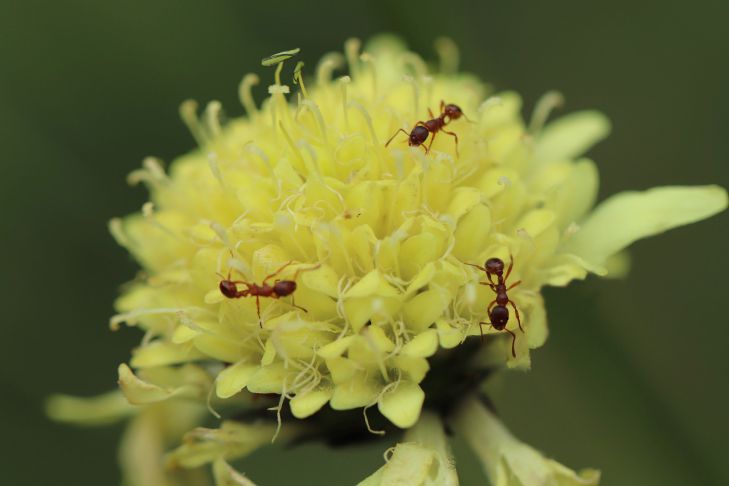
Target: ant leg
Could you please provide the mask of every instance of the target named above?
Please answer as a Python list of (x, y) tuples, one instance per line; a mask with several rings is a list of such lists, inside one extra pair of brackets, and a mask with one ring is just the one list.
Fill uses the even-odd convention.
[(257, 312), (259, 321), (259, 325), (262, 329), (262, 321), (260, 309), (260, 299), (258, 295), (256, 295), (256, 300)]
[(444, 100), (441, 100), (440, 103), (440, 112), (443, 113), (445, 105), (445, 104)]
[(479, 322), (479, 324), (481, 335), (481, 342), (483, 343), (484, 340), (483, 325), (486, 324), (490, 326), (492, 324), (488, 322)]
[(478, 265), (477, 264), (465, 263), (465, 264), (476, 268), (484, 272), (486, 272), (486, 270), (485, 268)]
[(292, 295), (291, 305), (294, 307), (304, 311), (304, 312), (308, 313), (308, 310), (296, 304), (295, 303), (295, 298), (293, 294)]
[(455, 139), (455, 145), (456, 153), (457, 157), (459, 157), (458, 144), (458, 138), (456, 134), (452, 132), (447, 131), (442, 129), (441, 131), (454, 137)]
[(295, 261), (291, 260), (279, 268), (273, 273), (267, 276), (263, 279), (262, 284), (265, 284), (267, 280), (277, 275), (287, 267), (293, 263)]
[(431, 148), (437, 133), (438, 132), (434, 132), (433, 131), (431, 140), (427, 148), (426, 153), (430, 151), (430, 147)]
[(507, 280), (512, 270), (513, 266), (513, 256), (514, 255), (510, 254), (510, 263), (506, 273), (506, 275), (504, 278), (505, 282)]
[(495, 285), (491, 282), (479, 282), (479, 284), (483, 285), (487, 285), (495, 292), (496, 292)]
[(515, 315), (517, 319), (518, 325), (522, 333), (524, 333), (524, 331), (521, 323), (520, 316), (518, 309), (515, 303), (510, 299), (509, 302), (514, 310), (515, 311)]
[(505, 328), (504, 331), (508, 332), (512, 337), (512, 355), (515, 359), (516, 358), (515, 347), (515, 341), (516, 337), (514, 333), (510, 330)]
[[(428, 106), (428, 111), (429, 115), (431, 118), (432, 119), (436, 118), (435, 117), (431, 109)], [(441, 110), (442, 112), (442, 109)]]
[(493, 307), (497, 302), (497, 301), (495, 298), (489, 305), (487, 309), (487, 312), (490, 314)]
[(300, 273), (308, 271), (312, 271), (317, 269), (321, 267), (321, 263), (319, 263), (309, 268), (297, 269), (297, 270), (294, 274), (294, 276), (290, 279), (295, 282), (297, 278)]
[(507, 288), (507, 291), (512, 289), (517, 286), (521, 284), (523, 282), (520, 280), (511, 285)]
[(387, 142), (385, 145), (386, 148), (389, 145), (399, 132), (403, 132), (404, 133), (409, 137), (409, 135), (404, 129), (400, 128), (395, 133)]

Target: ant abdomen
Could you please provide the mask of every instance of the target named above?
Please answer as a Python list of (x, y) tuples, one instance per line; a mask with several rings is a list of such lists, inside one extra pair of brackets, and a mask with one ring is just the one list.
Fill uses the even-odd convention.
[(236, 283), (226, 279), (221, 281), (219, 285), (219, 289), (224, 296), (228, 298), (236, 298), (238, 294), (236, 293), (238, 292), (237, 288)]
[(500, 330), (504, 329), (509, 319), (509, 313), (508, 308), (502, 305), (496, 305), (492, 310), (489, 316), (490, 318), (491, 324), (495, 329)]
[(499, 258), (493, 257), (486, 260), (484, 267), (487, 273), (497, 275), (503, 273), (504, 267), (504, 262)]
[(419, 125), (414, 127), (409, 136), (409, 142), (408, 142), (410, 146), (418, 146), (425, 142), (429, 135), (429, 130), (423, 126)]
[(460, 118), (463, 114), (463, 113), (459, 106), (452, 104), (446, 104), (443, 110), (444, 115), (448, 117), (450, 121), (451, 120), (456, 120)]
[(287, 280), (281, 280), (274, 283), (273, 288), (274, 293), (280, 297), (287, 296), (291, 294), (296, 290), (297, 286), (295, 281)]

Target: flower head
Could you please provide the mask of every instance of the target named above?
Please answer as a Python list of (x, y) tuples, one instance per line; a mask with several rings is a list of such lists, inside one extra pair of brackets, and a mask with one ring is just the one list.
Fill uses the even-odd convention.
[[(548, 333), (540, 289), (546, 285), (562, 286), (589, 273), (608, 274), (615, 255), (636, 239), (710, 216), (726, 206), (726, 193), (718, 187), (666, 188), (614, 196), (590, 214), (599, 187), (596, 164), (581, 155), (610, 131), (606, 117), (594, 111), (577, 112), (545, 125), (550, 111), (562, 98), (551, 92), (538, 103), (529, 125), (521, 119), (521, 98), (510, 92), (496, 94), (473, 76), (452, 72), (450, 44), (440, 44), (446, 70), (436, 74), (395, 39), (376, 38), (361, 55), (358, 41), (347, 41), (345, 55), (329, 54), (317, 65), (315, 82), (303, 79), (301, 63), (294, 69), (294, 88), (282, 81), (283, 64), (298, 51), (288, 51), (263, 60), (276, 69), (268, 97), (259, 108), (250, 94), (259, 77), (247, 75), (239, 91), (247, 116), (223, 123), (220, 103), (210, 102), (199, 117), (194, 102), (184, 102), (180, 113), (201, 147), (173, 162), (168, 172), (152, 157), (129, 176), (132, 183), (143, 181), (152, 196), (140, 213), (110, 222), (111, 233), (141, 264), (144, 272), (124, 290), (111, 323), (115, 329), (122, 323), (143, 329), (146, 335), (128, 364), (120, 366), (120, 386), (130, 403), (146, 407), (185, 400), (212, 401), (216, 409), (240, 411), (245, 393), (276, 396), (273, 409), (280, 419), (286, 401), (294, 418), (306, 419), (327, 406), (337, 411), (375, 407), (394, 425), (405, 429), (417, 424), (427, 395), (449, 394), (447, 389), (424, 390), (423, 383), (439, 357), (472, 356), (482, 332), (490, 346), (485, 360), (492, 366), (529, 367), (529, 350), (543, 345)], [(168, 464), (187, 468), (215, 460), (216, 476), (234, 477), (225, 460), (244, 455), (274, 431), (232, 422), (217, 430), (195, 429), (168, 459)], [(437, 461), (444, 476), (450, 474), (443, 454), (429, 455), (401, 447), (392, 458), (419, 453), (425, 462)], [(507, 267), (498, 275), (484, 273), (484, 261), (498, 257)], [(502, 306), (508, 312), (500, 327), (490, 310)], [(508, 302), (497, 299), (503, 275), (508, 286)], [(350, 75), (334, 78), (346, 59)]]

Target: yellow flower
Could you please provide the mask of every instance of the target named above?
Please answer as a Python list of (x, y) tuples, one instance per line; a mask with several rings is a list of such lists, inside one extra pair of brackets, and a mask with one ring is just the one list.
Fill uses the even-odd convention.
[[(550, 111), (561, 99), (551, 92), (540, 101), (528, 126), (521, 117), (521, 99), (513, 92), (494, 94), (474, 76), (454, 73), (452, 44), (440, 43), (444, 72), (436, 73), (394, 39), (381, 36), (360, 55), (358, 40), (347, 41), (344, 54), (326, 54), (316, 69), (315, 83), (302, 77), (302, 64), (296, 65), (293, 88), (282, 81), (283, 63), (299, 51), (286, 51), (263, 61), (276, 69), (268, 98), (257, 108), (251, 92), (259, 77), (248, 74), (240, 85), (240, 97), (248, 116), (223, 123), (220, 103), (211, 101), (198, 118), (196, 103), (183, 102), (181, 114), (201, 148), (174, 161), (167, 173), (157, 159), (149, 158), (128, 180), (147, 184), (152, 198), (139, 213), (110, 222), (111, 233), (140, 263), (144, 272), (123, 291), (110, 325), (115, 329), (122, 323), (143, 329), (146, 337), (119, 371), (123, 395), (146, 414), (182, 403), (210, 404), (224, 413), (252, 407), (248, 394), (274, 394), (279, 427), (286, 402), (294, 418), (306, 419), (325, 407), (338, 410), (374, 408), (398, 428), (429, 427), (435, 419), (429, 413), (418, 422), (425, 401), (449, 394), (447, 378), (452, 369), (436, 369), (437, 358), (472, 357), (484, 332), (488, 351), (479, 358), (491, 366), (529, 367), (529, 350), (541, 346), (547, 338), (546, 316), (540, 290), (544, 285), (563, 286), (590, 273), (619, 273), (621, 251), (634, 240), (707, 217), (727, 207), (726, 192), (719, 187), (665, 188), (613, 196), (591, 212), (599, 187), (596, 164), (581, 155), (609, 132), (609, 121), (596, 111), (576, 112), (545, 125)], [(167, 466), (190, 467), (213, 461), (218, 484), (250, 484), (224, 461), (244, 455), (279, 432), (275, 427), (225, 422), (220, 430), (195, 429), (186, 436), (185, 443), (167, 457)], [(514, 305), (505, 331), (490, 327), (489, 303), (496, 298), (479, 267), (489, 258), (500, 258), (510, 270), (506, 284), (521, 283), (507, 292)], [(445, 449), (400, 444), (380, 475), (396, 474), (391, 461), (438, 466), (438, 473), (451, 478)], [(421, 145), (409, 146), (407, 136), (417, 121), (439, 116), (442, 102), (459, 106), (466, 117), (446, 117), (447, 126)], [(349, 76), (333, 77), (347, 59)], [(305, 430), (287, 422), (283, 434)], [(429, 378), (440, 385), (423, 389)]]

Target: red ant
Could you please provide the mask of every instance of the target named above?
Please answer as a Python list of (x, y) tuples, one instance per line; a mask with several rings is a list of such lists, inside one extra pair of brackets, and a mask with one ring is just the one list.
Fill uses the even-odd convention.
[[(408, 146), (423, 146), (427, 155), (434, 140), (436, 135), (439, 131), (453, 136), (455, 140), (456, 155), (458, 156), (458, 138), (456, 134), (445, 130), (444, 127), (451, 121), (456, 120), (463, 116), (466, 120), (470, 121), (458, 106), (454, 104), (446, 104), (441, 99), (440, 106), (441, 114), (436, 118), (428, 107), (428, 111), (431, 119), (427, 121), (418, 121), (409, 134), (402, 128), (398, 129), (385, 145), (386, 148), (399, 132), (405, 133), (408, 137)], [(423, 144), (427, 139), (431, 132), (433, 135), (428, 146), (424, 148)]]
[[(219, 289), (224, 296), (231, 299), (250, 296), (255, 296), (259, 325), (262, 326), (260, 307), (260, 297), (269, 297), (275, 299), (291, 295), (295, 292), (297, 285), (295, 281), (299, 273), (319, 268), (320, 264), (306, 269), (298, 269), (291, 280), (276, 280), (272, 286), (266, 282), (280, 273), (287, 267), (293, 263), (293, 261), (289, 261), (278, 269), (273, 273), (265, 277), (260, 285), (243, 281), (234, 281), (230, 280), (230, 272), (226, 279), (222, 275), (218, 274), (223, 280), (219, 283)], [(292, 296), (292, 305), (305, 312), (309, 312), (304, 308), (295, 304)], [(242, 290), (238, 290), (237, 285), (242, 284), (247, 287)]]
[[(516, 358), (515, 347), (515, 334), (510, 330), (505, 328), (509, 318), (509, 312), (506, 304), (511, 304), (515, 312), (520, 331), (524, 332), (521, 323), (519, 312), (513, 300), (508, 297), (507, 292), (522, 283), (521, 279), (507, 288), (506, 282), (513, 268), (513, 257), (510, 257), (510, 264), (505, 276), (503, 276), (504, 262), (498, 258), (489, 258), (485, 263), (484, 267), (469, 263), (467, 264), (485, 272), (489, 282), (478, 282), (483, 285), (487, 285), (496, 293), (496, 297), (489, 305), (487, 310), (491, 322), (480, 322), (481, 338), (483, 341), (483, 325), (487, 324), (500, 331), (505, 331), (512, 335), (512, 355)], [(495, 274), (497, 278), (497, 283), (493, 282), (492, 277)]]

